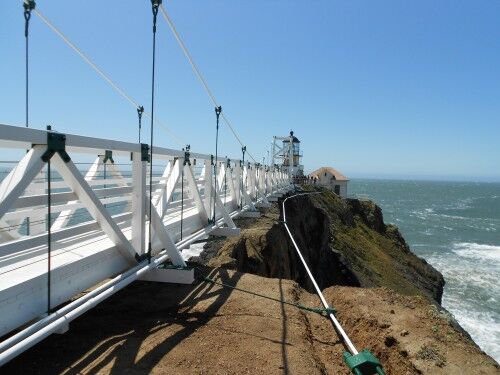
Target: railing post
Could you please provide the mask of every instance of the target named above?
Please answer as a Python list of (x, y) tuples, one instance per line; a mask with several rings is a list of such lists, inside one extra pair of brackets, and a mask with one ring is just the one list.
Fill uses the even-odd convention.
[(213, 216), (212, 207), (212, 202), (213, 196), (212, 198), (213, 191), (212, 193), (213, 187), (212, 189), (213, 183), (213, 175), (212, 160), (205, 160), (204, 169), (204, 203), (207, 214), (210, 220)]
[(261, 166), (259, 170), (259, 188), (260, 194), (263, 198), (264, 197), (267, 195), (266, 186), (265, 180), (266, 176), (265, 166)]
[(231, 174), (234, 179), (233, 179), (235, 198), (236, 199), (235, 206), (239, 208), (241, 211), (242, 205), (243, 207), (241, 189), (243, 188), (242, 179), (243, 173), (242, 175), (241, 161), (236, 161), (233, 169), (234, 175), (232, 172)]
[(142, 160), (145, 158), (138, 152), (134, 152), (132, 155), (132, 246), (139, 255), (145, 254), (145, 234), (146, 230), (145, 226), (146, 210), (146, 180), (147, 160)]

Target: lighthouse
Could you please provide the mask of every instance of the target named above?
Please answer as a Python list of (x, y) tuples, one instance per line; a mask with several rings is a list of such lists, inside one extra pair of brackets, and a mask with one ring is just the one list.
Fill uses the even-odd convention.
[(292, 177), (299, 177), (303, 176), (303, 166), (301, 163), (302, 154), (300, 151), (300, 140), (295, 136), (293, 131), (290, 131), (289, 136), (273, 136), (271, 166), (288, 172)]

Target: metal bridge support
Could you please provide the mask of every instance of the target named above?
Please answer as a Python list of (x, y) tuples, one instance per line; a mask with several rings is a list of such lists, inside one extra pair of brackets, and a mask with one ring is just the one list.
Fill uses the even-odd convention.
[(131, 238), (132, 245), (138, 255), (141, 256), (145, 254), (146, 235), (146, 182), (147, 160), (142, 153), (134, 152), (132, 155), (132, 184), (135, 188), (132, 192), (132, 240)]
[[(215, 161), (212, 156), (192, 153), (189, 162), (184, 151), (155, 147), (155, 161), (164, 168), (160, 176), (153, 176), (153, 195), (148, 197), (149, 166), (147, 145), (67, 134), (65, 138), (65, 161), (57, 151), (50, 157), (52, 169), (60, 174), (63, 180), (52, 180), (51, 202), (52, 212), (59, 215), (51, 226), (51, 306), (56, 308), (88, 288), (99, 290), (98, 284), (117, 275), (128, 275), (114, 279), (113, 283), (124, 286), (138, 278), (160, 281), (189, 282), (192, 271), (186, 269), (181, 251), (195, 241), (209, 235), (235, 236), (240, 233), (233, 219), (239, 216), (257, 217), (261, 214), (254, 207), (270, 206), (266, 197), (292, 186), (279, 171), (251, 163), (241, 166), (238, 161), (221, 158)], [(48, 240), (46, 223), (40, 219), (39, 228), (26, 234), (16, 231), (1, 234), (0, 243), (0, 337), (42, 315), (47, 311), (47, 280)], [(48, 196), (45, 187), (44, 168), (46, 164), (42, 157), (48, 149), (48, 132), (30, 128), (20, 128), (0, 124), (0, 141), (2, 147), (20, 150), (23, 156), (19, 162), (0, 183), (0, 222), (2, 227), (22, 223), (28, 217), (46, 217)], [(88, 170), (78, 170), (75, 158), (83, 154), (98, 156)], [(148, 240), (146, 227), (151, 220), (153, 238), (151, 263), (142, 260)], [(132, 176), (123, 175), (111, 157), (124, 158)], [(56, 333), (67, 328), (67, 323), (80, 313), (71, 314), (69, 321), (65, 319), (45, 332)], [(104, 180), (98, 175), (105, 165), (112, 177)], [(179, 268), (156, 270), (165, 260)], [(33, 332), (39, 332), (51, 318), (31, 327)], [(183, 209), (184, 238), (180, 240), (181, 209)], [(183, 174), (184, 180), (184, 200), (180, 200), (181, 178)], [(86, 209), (90, 215), (80, 219), (78, 209)], [(200, 171), (195, 169), (194, 159), (205, 168)], [(214, 177), (212, 163), (218, 163), (217, 173)], [(149, 219), (148, 199), (153, 203)], [(122, 210), (110, 209), (116, 202)], [(215, 204), (215, 222), (211, 221)], [(80, 306), (72, 301), (67, 306)], [(76, 216), (78, 220), (68, 220)]]

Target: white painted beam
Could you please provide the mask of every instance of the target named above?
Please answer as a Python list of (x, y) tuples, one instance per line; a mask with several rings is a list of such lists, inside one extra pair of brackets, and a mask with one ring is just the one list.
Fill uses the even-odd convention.
[(27, 187), (44, 166), (44, 162), (42, 161), (41, 157), (45, 151), (45, 147), (40, 145), (41, 146), (34, 146), (22, 159), (16, 167), (12, 169), (10, 173), (4, 179), (0, 184), (0, 219), (8, 211), (18, 197), (24, 192)]
[(72, 161), (65, 163), (56, 152), (52, 158), (51, 161), (66, 182), (78, 196), (79, 200), (83, 202), (91, 215), (99, 224), (103, 230), (120, 250), (130, 264), (136, 264), (135, 251), (132, 246), (125, 237), (108, 212), (97, 197), (90, 186), (89, 186)]

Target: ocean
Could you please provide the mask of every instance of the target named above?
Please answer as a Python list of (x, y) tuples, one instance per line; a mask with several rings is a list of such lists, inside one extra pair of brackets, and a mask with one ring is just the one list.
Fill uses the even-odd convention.
[(481, 349), (500, 362), (500, 183), (415, 181), (354, 179), (350, 181), (348, 189), (349, 195), (372, 199), (382, 208), (385, 222), (397, 225), (414, 253), (427, 261), (443, 274), (446, 282), (442, 304), (468, 332)]

